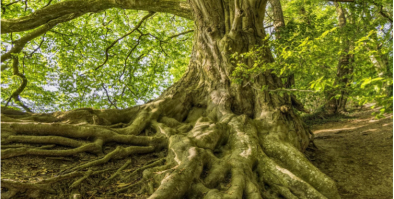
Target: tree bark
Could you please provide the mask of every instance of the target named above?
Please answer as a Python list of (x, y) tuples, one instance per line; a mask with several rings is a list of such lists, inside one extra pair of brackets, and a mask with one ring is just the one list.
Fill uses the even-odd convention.
[(138, 10), (143, 10), (153, 12), (161, 12), (168, 13), (189, 19), (193, 19), (190, 10), (190, 8), (187, 2), (182, 0), (143, 0), (145, 1), (138, 0), (134, 1), (124, 0), (120, 1), (106, 0), (92, 0), (88, 1), (84, 0), (67, 0), (69, 1), (64, 1), (42, 8), (31, 14), (23, 17), (12, 19), (1, 19), (1, 34), (24, 31), (33, 29), (63, 17), (63, 18), (69, 16), (69, 20), (83, 15), (88, 13), (97, 12), (112, 8), (118, 8)]
[[(98, 154), (99, 159), (73, 167), (73, 172), (60, 177), (83, 176), (82, 180), (74, 182), (71, 187), (78, 187), (81, 181), (98, 171), (81, 172), (83, 169), (94, 168), (111, 160), (126, 158), (133, 154), (150, 153), (167, 149), (167, 156), (141, 168), (128, 176), (119, 179), (126, 182), (142, 171), (141, 181), (114, 192), (137, 188), (136, 193), (149, 195), (149, 199), (188, 198), (278, 198), (326, 198), (335, 199), (340, 198), (334, 181), (314, 167), (303, 154), (313, 137), (311, 132), (294, 112), (290, 95), (253, 89), (267, 86), (269, 91), (283, 87), (281, 80), (276, 76), (268, 71), (256, 77), (251, 86), (244, 87), (231, 81), (231, 75), (235, 67), (231, 59), (232, 53), (243, 53), (264, 42), (265, 34), (263, 24), (266, 0), (231, 0), (227, 1), (207, 0), (190, 0), (190, 5), (195, 21), (194, 45), (188, 70), (182, 78), (156, 99), (144, 105), (123, 110), (102, 110), (82, 109), (66, 112), (47, 114), (22, 115), (18, 114), (2, 116), (2, 132), (7, 132), (2, 139), (3, 143), (25, 142), (29, 143), (58, 144), (73, 148), (65, 150), (46, 150), (39, 148), (22, 148), (2, 150), (2, 159), (23, 155), (66, 156), (85, 152)], [(36, 189), (46, 193), (51, 193), (48, 184), (22, 185), (7, 181), (1, 185), (8, 186), (10, 191), (18, 192), (17, 186), (22, 186), (21, 190)], [(129, 146), (119, 146), (109, 153), (103, 154), (102, 149), (105, 144), (113, 142)], [(274, 61), (268, 47), (263, 58), (268, 62)], [(251, 68), (255, 60), (247, 59), (244, 63)], [(154, 135), (142, 135), (148, 128), (154, 131)], [(108, 179), (114, 179), (120, 173), (116, 172)]]
[[(328, 115), (337, 114), (337, 113), (346, 112), (346, 105), (349, 92), (348, 89), (352, 73), (353, 73), (353, 66), (352, 64), (354, 59), (354, 55), (349, 53), (352, 47), (351, 41), (348, 38), (346, 30), (347, 20), (346, 22), (345, 9), (339, 4), (341, 3), (334, 2), (338, 16), (338, 20), (339, 30), (341, 34), (342, 40), (341, 38), (342, 52), (340, 56), (337, 67), (337, 71), (333, 87), (333, 89), (329, 89), (325, 94), (326, 98), (325, 110)], [(337, 95), (340, 95), (340, 97), (336, 98)]]
[[(285, 22), (281, 5), (280, 0), (269, 0), (269, 4), (270, 3), (272, 7), (274, 24), (275, 36), (277, 40), (280, 40), (281, 38), (281, 32), (285, 27)], [(290, 88), (295, 84), (295, 80), (294, 73), (290, 73), (286, 79), (284, 85), (285, 88)]]

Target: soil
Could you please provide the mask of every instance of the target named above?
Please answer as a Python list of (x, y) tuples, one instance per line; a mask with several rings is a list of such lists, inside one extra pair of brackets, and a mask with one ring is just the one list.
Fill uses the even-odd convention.
[[(82, 153), (77, 156), (65, 157), (53, 157), (31, 156), (22, 156), (1, 160), (1, 178), (26, 183), (36, 183), (52, 177), (60, 176), (70, 169), (71, 169), (82, 162), (87, 162), (95, 160), (103, 157), (97, 157), (94, 155), (86, 153)], [(146, 196), (134, 194), (137, 190), (131, 189), (128, 191), (123, 193), (119, 193), (114, 196), (106, 196), (106, 193), (116, 191), (124, 187), (138, 182), (142, 176), (142, 172), (138, 172), (137, 178), (131, 178), (129, 183), (123, 183), (116, 179), (112, 180), (112, 182), (105, 186), (101, 184), (103, 179), (107, 179), (115, 172), (126, 163), (128, 159), (111, 161), (106, 164), (93, 167), (92, 170), (96, 171), (105, 170), (109, 171), (96, 175), (92, 175), (81, 183), (80, 192), (80, 196), (73, 198), (92, 199), (110, 199), (114, 198), (118, 199), (129, 198), (147, 198)], [(165, 151), (158, 153), (154, 153), (143, 155), (137, 155), (130, 157), (131, 162), (122, 172), (120, 176), (126, 176), (136, 171), (141, 167), (152, 163), (166, 156), (166, 152)], [(68, 199), (70, 195), (73, 195), (73, 190), (68, 188), (71, 184), (81, 177), (64, 180), (51, 185), (51, 187), (61, 191), (55, 194), (56, 196), (51, 195), (39, 196), (38, 198)], [(20, 193), (12, 197), (14, 199), (27, 198), (25, 194)], [(108, 147), (107, 151), (114, 150), (115, 147)], [(3, 187), (0, 192), (6, 191)]]
[(314, 165), (326, 174), (336, 181), (338, 189), (342, 199), (393, 199), (393, 119), (392, 114), (388, 115), (381, 119), (377, 119), (370, 114), (379, 109), (371, 109), (370, 105), (350, 113), (344, 118), (337, 118), (337, 121), (333, 121), (321, 124), (316, 124), (310, 127), (315, 135), (315, 144), (318, 149), (314, 150), (308, 149), (307, 155)]
[[(314, 142), (317, 148), (308, 148), (306, 154), (313, 164), (336, 181), (339, 192), (343, 199), (389, 199), (393, 198), (393, 127), (392, 114), (382, 119), (376, 119), (371, 114), (374, 110), (367, 106), (359, 110), (354, 110), (345, 117), (340, 117), (317, 121), (311, 127), (316, 136)], [(88, 154), (80, 154), (79, 157), (52, 158), (46, 157), (24, 156), (1, 160), (1, 173), (2, 179), (11, 179), (27, 183), (32, 183), (58, 175), (74, 166), (81, 161), (91, 161), (99, 157)], [(100, 186), (99, 180), (104, 176), (92, 176), (81, 183), (81, 198), (110, 198), (105, 193), (117, 190), (128, 185), (115, 180), (107, 186)], [(131, 157), (132, 162), (122, 171), (121, 176), (127, 175), (144, 165), (148, 164), (166, 156), (165, 152), (145, 155), (138, 155)], [(128, 160), (113, 161), (101, 166), (96, 170), (108, 169), (113, 173)], [(135, 189), (125, 193), (121, 193), (115, 198), (139, 198), (144, 196), (134, 194)], [(68, 187), (79, 178), (64, 181), (51, 186), (59, 186)], [(70, 190), (63, 189), (56, 198), (65, 198), (70, 194)], [(135, 183), (142, 175), (140, 175), (129, 184)], [(17, 195), (12, 198), (24, 198), (24, 195)], [(114, 146), (109, 146), (107, 150), (113, 150)], [(104, 175), (108, 178), (108, 173), (97, 174)]]

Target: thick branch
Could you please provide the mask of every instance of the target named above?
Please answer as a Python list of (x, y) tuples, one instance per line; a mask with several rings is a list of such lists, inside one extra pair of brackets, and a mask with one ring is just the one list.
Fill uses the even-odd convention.
[(169, 13), (189, 19), (193, 19), (189, 5), (187, 2), (179, 0), (140, 0), (136, 1), (126, 0), (122, 1), (100, 0), (87, 1), (83, 0), (69, 0), (44, 7), (29, 15), (24, 17), (13, 19), (1, 19), (1, 26), (2, 34), (7, 33), (24, 31), (33, 29), (47, 23), (49, 21), (71, 14), (79, 16), (87, 13), (98, 12), (111, 8), (118, 8), (159, 12)]
[[(66, 15), (60, 18), (53, 20), (50, 21), (44, 25), (37, 29), (27, 34), (14, 42), (15, 44), (13, 48), (9, 51), (1, 56), (1, 61), (4, 62), (9, 59), (11, 58), (12, 54), (16, 54), (21, 52), (26, 44), (30, 41), (43, 34), (50, 30), (59, 23), (65, 22), (75, 18), (79, 16), (78, 15), (70, 14), (71, 15)], [(0, 70), (2, 71), (8, 68), (6, 67), (5, 67)], [(4, 33), (4, 30), (2, 30), (2, 33)]]
[(21, 84), (11, 95), (5, 106), (6, 108), (11, 99), (14, 99), (15, 102), (28, 112), (31, 112), (31, 110), (20, 101), (19, 96), (25, 88), (27, 85), (27, 79), (23, 74), (19, 73), (19, 69), (18, 67), (19, 63), (18, 58), (16, 55), (14, 58), (13, 56), (13, 74), (20, 77), (22, 79), (22, 83)]

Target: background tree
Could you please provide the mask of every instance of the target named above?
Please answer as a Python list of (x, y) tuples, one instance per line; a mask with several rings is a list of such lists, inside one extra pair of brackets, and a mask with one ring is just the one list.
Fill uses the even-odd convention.
[[(353, 41), (350, 38), (353, 32), (350, 30), (346, 30), (348, 27), (347, 26), (346, 11), (340, 3), (335, 2), (336, 11), (338, 18), (338, 29), (340, 36), (340, 41), (341, 51), (339, 57), (337, 68), (337, 71), (334, 83), (334, 90), (330, 90), (326, 92), (326, 98), (325, 107), (324, 107), (328, 114), (333, 114), (346, 111), (346, 107), (349, 85), (352, 76), (353, 70), (354, 54), (349, 53), (354, 47)], [(336, 96), (339, 90), (338, 99)]]
[[(367, 2), (342, 3), (340, 8), (343, 12), (341, 25), (334, 3), (310, 1), (283, 1), (283, 17), (287, 19), (285, 28), (281, 32), (281, 40), (267, 38), (275, 58), (275, 62), (268, 64), (260, 64), (261, 68), (256, 68), (252, 70), (244, 70), (241, 63), (235, 72), (239, 77), (243, 75), (252, 76), (263, 70), (271, 70), (280, 77), (285, 77), (295, 74), (295, 83), (292, 89), (280, 89), (284, 92), (293, 92), (310, 112), (318, 112), (322, 114), (343, 112), (348, 98), (354, 104), (364, 104), (368, 102), (377, 102), (379, 106), (382, 106), (380, 114), (392, 111), (392, 95), (386, 92), (391, 92), (392, 78), (389, 74), (383, 77), (376, 72), (380, 70), (375, 66), (380, 62), (374, 61), (372, 54), (377, 52), (367, 46), (380, 46), (384, 48), (384, 57), (388, 60), (392, 60), (391, 32), (392, 28), (389, 20), (381, 15), (374, 4)], [(240, 56), (256, 56), (261, 52), (258, 48)], [(391, 3), (384, 2), (385, 7), (391, 7)], [(378, 43), (388, 44), (386, 48)], [(348, 19), (345, 27), (343, 19)], [(369, 10), (369, 15), (362, 14)], [(367, 21), (364, 16), (370, 16)], [(391, 63), (388, 71), (392, 70)], [(276, 21), (272, 19), (272, 24)], [(347, 43), (352, 45), (345, 45)]]

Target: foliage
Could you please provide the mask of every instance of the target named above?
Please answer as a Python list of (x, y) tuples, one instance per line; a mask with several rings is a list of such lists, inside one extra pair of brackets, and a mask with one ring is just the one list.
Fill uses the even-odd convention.
[[(191, 21), (166, 14), (157, 13), (143, 22), (141, 27), (129, 34), (147, 13), (140, 11), (112, 9), (102, 12), (85, 15), (66, 23), (59, 24), (39, 37), (32, 40), (24, 47), (22, 52), (14, 55), (19, 57), (20, 62), (19, 69), (28, 78), (28, 85), (20, 95), (22, 101), (36, 112), (47, 112), (57, 110), (69, 110), (74, 108), (91, 107), (100, 109), (107, 108), (123, 108), (146, 102), (158, 95), (167, 87), (180, 78), (186, 69), (191, 49), (192, 33), (186, 31), (194, 29)], [(392, 15), (392, 2), (387, 0), (371, 1), (359, 1), (339, 4), (346, 10), (347, 23), (345, 28), (339, 29), (336, 10), (333, 3), (313, 0), (302, 0), (290, 1), (282, 1), (286, 25), (281, 32), (281, 36), (278, 40), (271, 28), (266, 29), (271, 32), (265, 39), (269, 41), (267, 46), (257, 46), (245, 54), (234, 54), (232, 58), (237, 65), (233, 73), (234, 81), (239, 83), (252, 81), (257, 74), (270, 70), (284, 80), (291, 74), (295, 74), (295, 84), (292, 89), (301, 90), (312, 90), (316, 92), (295, 92), (296, 96), (312, 111), (323, 104), (324, 92), (330, 89), (340, 93), (339, 85), (334, 85), (339, 57), (347, 53), (342, 50), (344, 38), (349, 40), (353, 46), (349, 54), (353, 54), (355, 59), (351, 66), (355, 69), (350, 77), (352, 83), (346, 86), (350, 100), (362, 104), (376, 101), (378, 106), (382, 106), (381, 113), (392, 112)], [(24, 1), (2, 1), (2, 18), (13, 18), (25, 16), (43, 7), (61, 1), (37, 1), (24, 3)], [(6, 103), (10, 96), (21, 84), (21, 79), (11, 71), (12, 59), (2, 62), (2, 66), (9, 66), (1, 75), (1, 91), (2, 106)], [(6, 52), (10, 50), (14, 42), (34, 30), (19, 33), (3, 34), (1, 50)], [(260, 58), (266, 47), (272, 51), (275, 59), (273, 63), (266, 63)], [(269, 6), (265, 23), (269, 25), (274, 22), (271, 15), (272, 10)], [(255, 63), (251, 69), (244, 63), (251, 58)], [(109, 53), (106, 61), (106, 49)]]
[[(349, 99), (361, 105), (375, 101), (381, 108), (379, 115), (388, 112), (392, 112), (392, 87), (393, 83), (392, 74), (392, 23), (387, 18), (382, 16), (380, 8), (376, 2), (366, 2), (344, 3), (340, 4), (346, 11), (347, 23), (344, 28), (339, 28), (337, 16), (333, 3), (310, 1), (283, 1), (284, 19), (291, 19), (286, 22), (285, 28), (281, 29), (280, 38), (275, 38), (274, 31), (265, 38), (268, 42), (269, 47), (274, 55), (275, 61), (271, 63), (264, 63), (261, 58), (267, 46), (259, 46), (246, 53), (233, 55), (233, 59), (237, 66), (233, 73), (233, 81), (240, 83), (252, 81), (254, 76), (266, 70), (270, 70), (278, 75), (284, 82), (290, 74), (295, 74), (295, 83), (292, 90), (312, 90), (316, 92), (295, 92), (296, 96), (304, 103), (309, 111), (315, 111), (324, 104), (324, 91), (333, 90), (337, 92), (336, 98), (340, 97), (340, 85), (334, 85), (337, 72), (337, 67), (340, 56), (347, 54), (343, 50), (343, 38), (349, 40), (351, 50), (347, 53), (356, 57), (350, 66), (353, 67), (353, 73), (346, 78), (351, 78), (351, 83), (345, 87), (349, 95)], [(378, 2), (386, 9), (392, 9), (392, 2)], [(251, 69), (245, 64), (248, 59), (254, 60), (254, 64)]]
[[(191, 49), (192, 32), (183, 33), (194, 28), (191, 21), (168, 14), (157, 13), (143, 22), (137, 30), (114, 44), (112, 48), (108, 49), (108, 61), (106, 61), (106, 49), (115, 41), (130, 32), (141, 20), (148, 13), (140, 11), (111, 9), (103, 12), (87, 14), (69, 22), (59, 24), (41, 36), (30, 41), (19, 54), (15, 55), (19, 57), (20, 63), (19, 67), (28, 80), (28, 85), (20, 96), (23, 102), (37, 112), (48, 112), (56, 110), (70, 110), (75, 108), (92, 107), (97, 109), (112, 108), (124, 108), (143, 103), (159, 95), (164, 89), (180, 78), (186, 69)], [(5, 7), (12, 1), (2, 1), (3, 18), (14, 18), (26, 15), (46, 5), (50, 1), (29, 1), (26, 8), (22, 1)], [(21, 84), (19, 78), (13, 75), (11, 67), (1, 73), (1, 97), (3, 106), (13, 91)], [(8, 51), (16, 40), (33, 31), (29, 31), (2, 35), (2, 52)], [(1, 65), (11, 65), (12, 60), (7, 60)]]

